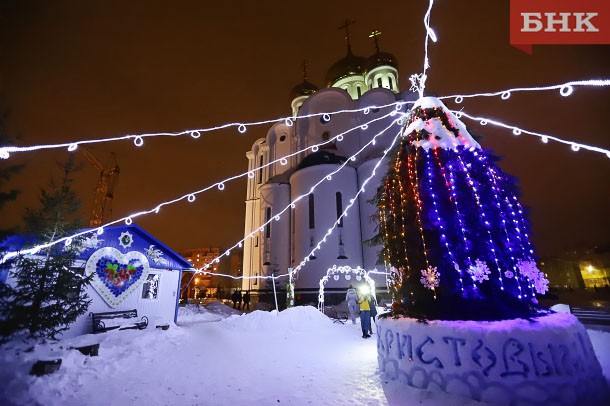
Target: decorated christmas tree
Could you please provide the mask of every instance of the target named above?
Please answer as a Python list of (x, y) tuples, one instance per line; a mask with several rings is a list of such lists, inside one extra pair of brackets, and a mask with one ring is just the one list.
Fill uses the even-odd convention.
[(379, 234), (376, 241), (382, 244), (381, 259), (392, 270), (389, 286), (394, 299), (393, 312), (419, 318), (455, 320), (497, 320), (537, 316), (542, 310), (536, 299), (536, 294), (545, 294), (549, 283), (536, 266), (534, 250), (529, 238), (529, 226), (513, 179), (503, 173), (496, 164), (497, 159), (479, 145), (460, 120), (437, 98), (423, 97), (413, 106), (405, 131), (390, 160), (390, 167), (376, 198), (379, 209)]

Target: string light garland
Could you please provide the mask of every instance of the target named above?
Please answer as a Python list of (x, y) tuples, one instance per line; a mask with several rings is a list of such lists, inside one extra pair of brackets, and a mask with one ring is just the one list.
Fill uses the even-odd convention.
[[(144, 138), (161, 137), (175, 137), (189, 135), (194, 139), (198, 139), (205, 133), (235, 127), (241, 135), (247, 131), (247, 127), (274, 123), (283, 121), (287, 126), (292, 126), (295, 119), (316, 117), (320, 116), (329, 118), (334, 114), (355, 113), (361, 112), (366, 115), (373, 110), (395, 106), (399, 111), (404, 104), (413, 104), (413, 101), (400, 100), (388, 104), (376, 106), (369, 106), (356, 109), (346, 109), (327, 112), (314, 113), (292, 117), (284, 117), (245, 123), (234, 122), (205, 128), (188, 130), (177, 132), (166, 132), (137, 134), (53, 144), (44, 144), (20, 147), (16, 146), (8, 146), (0, 147), (0, 159), (10, 159), (11, 153), (22, 152), (27, 152), (50, 149), (66, 148), (71, 152), (76, 151), (80, 145), (118, 141), (132, 139), (135, 145), (139, 147), (143, 146)], [(499, 96), (504, 100), (509, 99), (512, 93), (521, 92), (559, 90), (561, 95), (566, 97), (571, 95), (576, 87), (605, 87), (610, 86), (610, 79), (592, 79), (571, 81), (556, 85), (514, 88), (493, 92), (439, 96), (438, 99), (453, 99), (457, 104), (462, 103), (464, 99), (479, 97), (494, 97)], [(436, 42), (436, 35), (429, 25), (429, 14), (433, 2), (431, 2), (425, 22), (426, 26), (426, 54), (423, 74), (417, 75), (412, 75), (411, 80), (413, 84), (412, 89), (419, 92), (420, 97), (423, 97), (427, 68), (429, 67), (427, 53), (427, 43), (428, 37)], [(363, 129), (366, 129), (366, 125), (362, 125)]]
[[(317, 187), (325, 181), (330, 181), (333, 175), (337, 173), (346, 166), (349, 161), (361, 153), (370, 146), (375, 144), (375, 140), (393, 126), (397, 124), (402, 126), (402, 120), (406, 113), (401, 113), (401, 116), (393, 121), (390, 125), (386, 127), (373, 136), (374, 137), (349, 158), (343, 162), (338, 168), (326, 175), (321, 177), (319, 181), (312, 186), (309, 192), (301, 195), (296, 198), (276, 214), (274, 218), (262, 223), (258, 229), (253, 231), (228, 249), (222, 254), (210, 262), (203, 265), (199, 268), (192, 268), (193, 274), (186, 286), (190, 285), (195, 276), (201, 274), (214, 276), (218, 274), (206, 270), (213, 264), (219, 262), (220, 258), (229, 255), (231, 250), (237, 247), (242, 247), (244, 242), (249, 238), (253, 238), (256, 233), (264, 230), (265, 226), (278, 219), (290, 209), (295, 207), (296, 203), (304, 198), (314, 192)], [(365, 187), (375, 174), (384, 157), (389, 153), (402, 132), (401, 128), (388, 148), (384, 150), (384, 154), (374, 167), (372, 172), (369, 178), (365, 179), (361, 187), (332, 226), (323, 237), (316, 245), (309, 254), (307, 254), (297, 267), (288, 273), (278, 275), (245, 277), (231, 277), (237, 279), (276, 279), (288, 276), (292, 277), (296, 275), (304, 265), (308, 262), (310, 257), (325, 243), (327, 238), (341, 221), (349, 209), (355, 202), (359, 194), (363, 192)], [(395, 110), (390, 115), (395, 116), (399, 112)]]
[(574, 152), (578, 151), (582, 148), (590, 151), (604, 154), (610, 159), (610, 150), (585, 144), (570, 141), (546, 134), (523, 129), (515, 126), (503, 123), (493, 119), (469, 115), (462, 110), (458, 111), (451, 111), (459, 118), (464, 117), (477, 122), (483, 126), (489, 124), (511, 130), (515, 136), (516, 135), (527, 134), (539, 137), (543, 143), (547, 143), (551, 140), (564, 144), (569, 145)]
[[(295, 198), (272, 218), (261, 224), (259, 228), (253, 231), (231, 247), (224, 253), (209, 263), (205, 264), (201, 267), (195, 269), (196, 272), (201, 273), (215, 262), (217, 263), (221, 257), (229, 255), (231, 250), (241, 246), (248, 238), (252, 238), (260, 231), (264, 230), (265, 226), (278, 219), (292, 208), (296, 207), (296, 203), (313, 193), (318, 186), (324, 182), (332, 179), (332, 176), (344, 168), (350, 161), (361, 153), (375, 142), (376, 138), (380, 136), (395, 125), (397, 125), (402, 117), (393, 120), (391, 124), (375, 134), (369, 142), (368, 142), (349, 158), (342, 163), (334, 170), (326, 175), (322, 176), (319, 181), (314, 184), (307, 193), (302, 194)], [(318, 243), (311, 253), (306, 255), (305, 259), (301, 261), (301, 265), (293, 269), (293, 274), (297, 273), (309, 259), (310, 255), (319, 249), (321, 245), (344, 216), (347, 211), (354, 203), (356, 198), (368, 182), (373, 176), (376, 169), (381, 161), (379, 161), (375, 167), (371, 176), (364, 181), (360, 190), (350, 202), (329, 231)], [(387, 155), (391, 147), (389, 147), (384, 152), (383, 156)], [(394, 111), (390, 114), (397, 115), (398, 111)], [(400, 133), (400, 131), (392, 143), (392, 146)]]
[[(424, 25), (426, 30), (426, 34), (424, 44), (424, 51), (425, 53), (424, 58), (424, 62), (422, 74), (417, 78), (419, 83), (418, 85), (412, 80), (412, 82), (419, 94), (419, 98), (422, 98), (424, 95), (425, 83), (427, 78), (426, 71), (430, 67), (429, 63), (428, 52), (428, 41), (430, 38), (434, 42), (438, 41), (435, 33), (432, 29), (430, 25), (430, 21), (431, 11), (433, 6), (434, 0), (430, 0), (429, 5), (424, 17)], [(412, 79), (416, 79), (413, 77), (412, 75)]]
[[(48, 248), (60, 243), (65, 243), (70, 242), (74, 239), (88, 234), (94, 232), (101, 236), (105, 227), (121, 223), (123, 222), (128, 225), (132, 224), (134, 218), (150, 214), (159, 214), (162, 207), (177, 203), (184, 200), (192, 204), (196, 199), (196, 195), (203, 193), (214, 188), (216, 188), (222, 191), (225, 187), (225, 183), (247, 176), (252, 179), (257, 172), (276, 163), (280, 163), (287, 158), (295, 156), (308, 150), (314, 152), (318, 150), (320, 146), (331, 143), (335, 140), (339, 142), (343, 140), (343, 136), (347, 134), (360, 129), (361, 124), (357, 125), (329, 139), (281, 157), (248, 171), (227, 178), (210, 185), (202, 189), (185, 194), (177, 198), (157, 204), (154, 208), (147, 210), (140, 211), (107, 223), (96, 228), (84, 230), (44, 244), (37, 245), (29, 249), (21, 251), (10, 251), (5, 253), (0, 261), (1, 264), (20, 254), (26, 255), (30, 254), (34, 254), (42, 249)], [(393, 110), (387, 114), (370, 120), (365, 124), (370, 124), (396, 115), (399, 111)], [(354, 161), (356, 156), (351, 156), (349, 160)], [(395, 124), (397, 120), (394, 120), (390, 126)]]
[[(402, 132), (402, 128), (394, 138), (390, 146), (385, 150), (382, 156), (373, 168), (370, 176), (363, 181), (362, 185), (355, 195), (354, 198), (350, 199), (349, 203), (345, 208), (341, 214), (325, 234), (308, 254), (305, 255), (304, 259), (300, 262), (298, 266), (293, 269), (293, 274), (295, 274), (303, 268), (309, 260), (309, 258), (317, 252), (326, 241), (327, 237), (331, 235), (333, 231), (347, 214), (349, 210), (354, 204), (357, 198), (365, 189), (365, 187), (368, 183), (375, 175), (378, 168), (383, 160), (394, 146), (397, 140), (400, 138)], [(362, 149), (366, 148), (374, 140), (370, 140)]]
[(506, 100), (510, 98), (512, 93), (523, 92), (530, 92), (554, 90), (559, 89), (561, 95), (565, 97), (569, 96), (574, 92), (574, 87), (579, 86), (584, 87), (588, 86), (593, 87), (605, 87), (610, 86), (610, 79), (593, 79), (589, 80), (583, 80), (571, 81), (556, 85), (533, 87), (523, 87), (513, 88), (495, 92), (478, 93), (463, 95), (457, 95), (439, 96), (438, 99), (453, 99), (458, 104), (462, 103), (464, 99), (479, 97), (493, 97), (500, 96), (502, 100)]
[[(143, 146), (145, 138), (164, 136), (172, 137), (189, 135), (194, 139), (200, 138), (203, 133), (232, 127), (236, 127), (238, 133), (244, 134), (249, 126), (274, 123), (283, 121), (289, 127), (294, 125), (293, 119), (321, 116), (325, 122), (329, 122), (331, 115), (352, 112), (361, 112), (366, 115), (372, 110), (396, 105), (397, 110), (401, 110), (404, 104), (413, 102), (399, 101), (381, 106), (373, 106), (356, 109), (317, 113), (300, 116), (246, 123), (232, 123), (201, 129), (176, 132), (151, 133), (90, 140), (83, 140), (74, 142), (58, 144), (51, 144), (23, 147), (6, 146), (0, 148), (0, 159), (8, 159), (11, 153), (32, 151), (56, 148), (66, 148), (71, 152), (77, 150), (80, 145), (131, 139), (136, 147)], [(224, 190), (226, 182), (245, 176), (252, 178), (256, 172), (279, 161), (282, 166), (288, 163), (286, 158), (294, 156), (310, 149), (313, 153), (318, 150), (320, 146), (335, 140), (339, 142), (343, 140), (343, 135), (337, 135), (331, 139), (285, 156), (237, 176), (231, 177), (195, 192), (190, 193), (176, 199), (161, 203), (151, 210), (139, 212), (109, 223), (94, 230), (89, 230), (23, 251), (22, 254), (35, 253), (43, 249), (62, 242), (67, 246), (71, 244), (74, 238), (92, 232), (103, 233), (103, 227), (124, 221), (128, 225), (132, 223), (134, 218), (143, 215), (153, 213), (159, 213), (162, 207), (186, 199), (190, 204), (196, 200), (196, 195), (215, 187), (220, 190)], [(364, 187), (373, 177), (378, 166), (391, 148), (384, 150), (383, 156), (377, 163), (372, 172), (371, 176), (367, 178), (350, 203), (326, 234), (293, 272), (287, 274), (249, 277), (220, 274), (203, 270), (213, 263), (218, 263), (220, 258), (230, 254), (230, 250), (241, 245), (247, 238), (251, 238), (273, 220), (271, 219), (262, 225), (258, 230), (254, 231), (213, 261), (199, 269), (193, 269), (194, 274), (202, 274), (229, 277), (235, 279), (276, 279), (287, 276), (292, 276), (302, 268), (313, 254), (318, 250), (353, 205), (360, 194), (364, 191)], [(570, 96), (574, 91), (574, 86), (610, 86), (610, 80), (573, 81), (558, 85), (528, 88), (515, 88), (493, 93), (479, 93), (468, 95), (455, 95), (438, 97), (444, 99), (453, 98), (456, 103), (460, 103), (467, 98), (500, 96), (502, 100), (508, 100), (513, 92), (555, 90), (559, 89), (560, 94), (565, 97)], [(596, 152), (601, 152), (610, 158), (610, 151), (605, 149), (565, 140), (544, 134), (533, 132), (485, 118), (471, 116), (463, 112), (453, 112), (459, 117), (463, 116), (472, 120), (478, 120), (480, 125), (490, 124), (513, 130), (514, 135), (526, 134), (538, 136), (544, 144), (551, 140), (569, 145), (573, 151), (578, 151), (582, 148)], [(424, 18), (424, 23), (426, 30), (424, 64), (422, 74), (412, 76), (413, 88), (419, 92), (420, 99), (424, 96), (425, 83), (427, 78), (426, 71), (430, 66), (428, 56), (428, 40), (437, 41), (436, 35), (430, 26), (430, 16), (434, 0), (429, 0), (429, 5)], [(376, 135), (372, 140), (347, 160), (334, 172), (324, 177), (307, 193), (297, 198), (276, 216), (274, 220), (279, 220), (280, 216), (300, 200), (313, 192), (315, 188), (325, 180), (331, 180), (333, 174), (342, 169), (348, 161), (355, 161), (357, 155), (370, 145), (375, 143), (375, 138), (397, 123), (401, 124), (401, 118)], [(478, 182), (471, 181), (467, 168), (470, 164), (463, 161), (458, 154), (458, 166), (468, 180), (469, 185), (477, 203), (477, 207), (482, 207), (477, 191), (480, 186)], [(510, 202), (507, 197), (505, 201), (511, 211), (512, 220), (513, 224), (518, 225), (525, 222), (520, 205), (517, 199), (513, 196), (514, 202)], [(487, 173), (489, 182), (492, 186), (493, 199), (499, 209), (503, 200), (497, 193), (496, 176), (491, 168)], [(428, 191), (432, 198), (432, 208), (440, 224), (439, 206), (433, 188), (433, 183), (436, 179), (428, 176)], [(504, 274), (496, 256), (490, 230), (488, 228), (489, 241), (496, 266), (499, 272), (499, 282), (503, 291), (503, 277), (509, 278), (508, 271)], [(426, 151), (426, 169), (422, 173), (432, 173), (432, 158)], [(438, 285), (438, 274), (435, 267), (427, 266), (429, 270), (433, 269), (436, 276), (430, 281), (434, 283), (432, 290)], [(417, 188), (416, 201), (416, 206), (421, 210), (422, 201)], [(417, 184), (419, 176), (415, 165), (412, 170), (413, 178)], [(359, 128), (364, 130), (368, 127), (368, 123), (350, 129), (346, 133)], [(509, 242), (505, 219), (502, 220), (507, 243)], [(443, 178), (447, 186), (451, 185), (443, 172), (439, 178)], [(450, 257), (454, 257), (448, 244), (444, 242)], [(518, 284), (517, 269), (513, 265), (514, 274)], [(12, 253), (7, 253), (0, 262), (4, 262)], [(456, 268), (460, 275), (460, 284), (463, 291), (461, 271)], [(392, 147), (400, 135), (400, 131), (392, 142)], [(513, 204), (517, 207), (519, 215), (515, 214)], [(485, 221), (485, 212), (481, 211), (481, 216)], [(424, 252), (428, 263), (426, 250), (424, 242)], [(535, 288), (532, 283), (526, 287)], [(446, 231), (440, 227), (441, 233)], [(520, 292), (522, 286), (517, 285)], [(515, 237), (520, 239), (519, 233)]]
[[(239, 123), (235, 122), (211, 127), (174, 132), (165, 132), (130, 135), (77, 141), (65, 143), (36, 145), (20, 147), (16, 146), (8, 146), (0, 147), (0, 159), (10, 159), (11, 153), (20, 152), (27, 152), (50, 149), (66, 148), (71, 152), (77, 150), (80, 145), (109, 142), (133, 139), (134, 145), (141, 147), (145, 138), (165, 136), (170, 137), (189, 135), (194, 139), (199, 139), (203, 133), (234, 127), (236, 127), (241, 135), (246, 132), (248, 126), (253, 126), (274, 123), (283, 121), (287, 125), (291, 127), (294, 123), (293, 119), (330, 116), (337, 114), (361, 112), (366, 115), (375, 109), (380, 109), (395, 106), (399, 111), (404, 104), (413, 104), (413, 101), (400, 100), (388, 104), (376, 106), (369, 106), (356, 109), (347, 109), (309, 114), (293, 117), (285, 117), (245, 123)], [(560, 84), (546, 86), (513, 88), (494, 92), (441, 96), (437, 99), (453, 99), (457, 103), (461, 103), (467, 98), (500, 96), (504, 100), (510, 99), (511, 94), (517, 92), (560, 90), (560, 94), (567, 97), (572, 94), (575, 86), (588, 87), (605, 87), (610, 86), (610, 79), (594, 79), (571, 81)], [(425, 72), (428, 66), (424, 65), (424, 73), (419, 75), (412, 75), (411, 80), (413, 84), (412, 89), (419, 92), (421, 98), (425, 87)], [(428, 22), (426, 40), (430, 38), (435, 41), (436, 37)], [(367, 125), (362, 125), (362, 129), (366, 129)]]
[(188, 135), (195, 139), (199, 139), (203, 133), (211, 132), (229, 128), (236, 127), (239, 133), (243, 134), (247, 131), (247, 127), (274, 123), (283, 121), (287, 126), (292, 126), (295, 119), (309, 118), (321, 116), (329, 121), (332, 115), (361, 112), (367, 116), (370, 112), (386, 108), (393, 107), (400, 110), (404, 104), (414, 103), (414, 101), (407, 101), (401, 100), (383, 105), (368, 106), (355, 109), (345, 109), (328, 112), (313, 113), (309, 114), (291, 117), (283, 117), (252, 122), (244, 123), (233, 122), (215, 126), (197, 129), (186, 130), (177, 132), (165, 132), (138, 134), (132, 134), (120, 136), (85, 140), (54, 144), (44, 144), (20, 147), (14, 146), (8, 146), (0, 147), (0, 159), (9, 159), (12, 153), (19, 152), (27, 152), (50, 149), (67, 148), (69, 152), (76, 151), (80, 145), (111, 142), (132, 139), (135, 146), (140, 147), (144, 144), (144, 138), (165, 137), (175, 137)]

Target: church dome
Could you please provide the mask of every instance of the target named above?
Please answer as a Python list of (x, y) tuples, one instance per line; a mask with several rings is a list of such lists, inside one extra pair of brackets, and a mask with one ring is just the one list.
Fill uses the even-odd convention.
[(319, 90), (316, 86), (305, 79), (303, 82), (294, 87), (291, 91), (290, 96), (292, 100), (300, 96), (309, 96), (313, 94)]
[(379, 51), (367, 59), (367, 70), (369, 71), (377, 67), (382, 66), (391, 66), (398, 70), (398, 62), (396, 58), (390, 53), (384, 52)]
[(327, 86), (330, 86), (338, 80), (349, 76), (362, 75), (366, 72), (367, 59), (363, 57), (353, 55), (349, 50), (347, 56), (333, 64), (327, 72), (326, 79)]
[(344, 163), (347, 159), (346, 157), (340, 156), (326, 150), (320, 150), (316, 152), (309, 155), (303, 159), (296, 169), (296, 171), (309, 167), (325, 164), (340, 164)]

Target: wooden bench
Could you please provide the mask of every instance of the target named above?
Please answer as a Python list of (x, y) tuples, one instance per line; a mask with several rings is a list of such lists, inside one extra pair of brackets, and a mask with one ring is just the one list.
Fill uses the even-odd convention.
[(587, 308), (575, 307), (570, 306), (570, 312), (579, 319), (580, 322), (584, 324), (610, 325), (610, 313), (607, 309), (603, 308), (599, 308), (591, 307)]
[(325, 306), (324, 308), (324, 312), (329, 318), (333, 320), (334, 323), (339, 323), (343, 324), (348, 320), (348, 316), (346, 313), (342, 312), (337, 312), (336, 308), (333, 306)]
[(141, 330), (147, 328), (148, 324), (148, 318), (145, 316), (141, 317), (140, 321), (132, 322), (125, 325), (118, 324), (114, 324), (107, 327), (104, 320), (115, 319), (138, 319), (137, 309), (128, 310), (107, 312), (95, 313), (91, 312), (90, 315), (92, 319), (93, 333), (100, 333), (116, 329), (124, 330), (125, 329), (137, 329)]

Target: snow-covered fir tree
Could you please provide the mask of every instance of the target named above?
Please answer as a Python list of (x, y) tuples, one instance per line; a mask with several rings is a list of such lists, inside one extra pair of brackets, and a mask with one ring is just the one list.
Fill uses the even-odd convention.
[[(26, 333), (31, 337), (43, 337), (54, 338), (76, 320), (78, 316), (86, 312), (90, 302), (89, 298), (84, 292), (84, 287), (90, 280), (79, 270), (74, 268), (78, 242), (73, 240), (72, 244), (58, 244), (41, 250), (34, 255), (20, 255), (10, 262), (12, 270), (9, 277), (14, 280), (15, 284), (5, 284), (0, 301), (0, 340), (5, 340), (16, 334)], [(51, 180), (48, 190), (42, 190), (40, 196), (40, 209), (28, 209), (25, 217), (26, 233), (33, 244), (48, 243), (69, 235), (79, 228), (80, 222), (77, 213), (80, 203), (71, 187), (73, 180), (72, 175), (76, 168), (71, 158), (61, 168), (63, 172), (60, 183)]]

